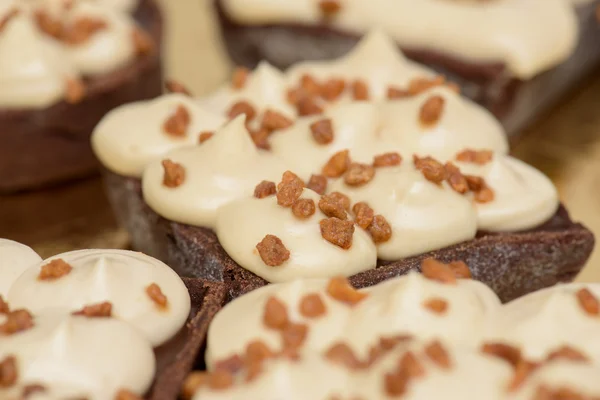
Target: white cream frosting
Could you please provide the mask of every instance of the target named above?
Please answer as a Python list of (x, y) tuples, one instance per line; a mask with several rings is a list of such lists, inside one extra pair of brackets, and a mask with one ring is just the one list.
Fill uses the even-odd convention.
[[(504, 62), (512, 74), (523, 79), (527, 79), (565, 60), (574, 50), (578, 36), (577, 20), (571, 4), (564, 0), (499, 0), (482, 3), (432, 0), (423, 0), (416, 4), (411, 0), (376, 0), (366, 3), (362, 0), (342, 0), (340, 10), (329, 23), (336, 29), (358, 34), (362, 34), (374, 28), (384, 29), (400, 46), (409, 49), (427, 49), (451, 55), (471, 62)], [(313, 25), (323, 22), (317, 1), (293, 0), (284, 2), (273, 0), (222, 0), (227, 16), (238, 22), (250, 25), (295, 23)]]
[(101, 3), (108, 6), (121, 11), (133, 12), (136, 9), (140, 2), (140, 0), (101, 0)]
[(494, 190), (494, 201), (476, 204), (479, 229), (494, 231), (516, 231), (537, 226), (548, 220), (556, 211), (559, 205), (558, 193), (551, 180), (539, 171), (525, 163), (512, 157), (495, 154), (492, 161), (482, 166), (471, 163), (457, 163), (463, 173), (476, 175), (484, 178), (487, 185)]
[[(358, 228), (353, 233), (352, 246), (348, 249), (343, 249), (329, 242), (322, 237), (319, 222), (327, 217), (318, 207), (320, 196), (309, 189), (304, 189), (300, 198), (314, 200), (316, 211), (313, 215), (305, 219), (300, 219), (293, 214), (291, 209), (278, 205), (275, 195), (262, 199), (247, 197), (232, 202), (220, 208), (217, 216), (216, 231), (220, 243), (227, 252), (238, 264), (271, 282), (282, 282), (300, 278), (325, 278), (338, 275), (349, 276), (375, 267), (377, 262), (377, 252), (372, 240), (366, 232)], [(256, 245), (268, 234), (277, 236), (290, 253), (290, 258), (278, 267), (267, 266), (256, 250)]]
[[(118, 11), (101, 2), (76, 0), (72, 8), (66, 9), (63, 1), (48, 0), (13, 3), (19, 13), (8, 21), (0, 33), (0, 106), (11, 108), (40, 108), (47, 107), (61, 100), (67, 92), (67, 80), (78, 79), (82, 76), (105, 74), (123, 66), (132, 60), (136, 55), (132, 35), (136, 25), (131, 16), (122, 10)], [(67, 24), (73, 23), (77, 18), (89, 16), (99, 18), (106, 23), (106, 27), (95, 33), (82, 44), (74, 45), (53, 38), (43, 32), (35, 23), (35, 14), (40, 11), (44, 12), (60, 23)], [(2, 7), (0, 15), (5, 15), (12, 8)]]
[(42, 259), (34, 250), (27, 246), (7, 239), (0, 239), (0, 295), (6, 300), (10, 288), (14, 281), (29, 267), (39, 263)]
[[(263, 320), (265, 305), (272, 295), (286, 305), (291, 322), (307, 324), (309, 331), (306, 341), (301, 350), (302, 354), (322, 353), (340, 340), (349, 345), (359, 357), (366, 357), (370, 348), (378, 342), (380, 337), (413, 334), (424, 339), (440, 338), (457, 346), (477, 347), (480, 342), (482, 332), (489, 322), (487, 318), (499, 307), (499, 300), (489, 288), (479, 282), (468, 280), (459, 280), (456, 285), (446, 285), (423, 278), (420, 274), (412, 273), (406, 276), (396, 278), (362, 291), (370, 295), (352, 308), (334, 299), (326, 291), (328, 280), (317, 279), (292, 281), (287, 283), (270, 285), (254, 291), (229, 303), (217, 315), (210, 326), (208, 335), (207, 364), (209, 368), (219, 361), (243, 351), (246, 344), (253, 340), (261, 340), (275, 352), (281, 346), (278, 333), (265, 327)], [(326, 308), (326, 314), (320, 318), (306, 318), (300, 314), (298, 305), (304, 295), (318, 293)], [(438, 315), (425, 308), (422, 303), (432, 298), (441, 298), (449, 304), (446, 314)], [(232, 325), (245, 327), (239, 330), (231, 330)]]
[(146, 203), (160, 215), (173, 221), (211, 228), (215, 226), (218, 208), (236, 199), (252, 195), (257, 184), (263, 180), (279, 181), (286, 168), (280, 160), (269, 152), (257, 149), (245, 126), (245, 117), (241, 115), (226, 125), (212, 138), (200, 146), (182, 148), (165, 154), (163, 158), (181, 164), (185, 169), (185, 182), (174, 189), (163, 185), (164, 168), (159, 160), (148, 165), (143, 176), (143, 192)]
[(330, 190), (344, 193), (352, 199), (353, 203), (365, 202), (378, 214), (384, 216), (392, 228), (392, 237), (386, 242), (378, 244), (378, 257), (385, 260), (396, 260), (466, 241), (474, 238), (477, 230), (477, 216), (473, 204), (467, 196), (457, 193), (445, 182), (440, 185), (430, 182), (414, 166), (412, 160), (405, 160), (399, 167), (378, 168), (373, 179), (365, 185), (354, 187), (349, 186), (341, 179), (332, 184)]
[[(187, 96), (179, 94), (169, 94), (156, 99), (128, 104), (117, 108), (108, 113), (95, 129), (92, 135), (92, 146), (97, 156), (106, 168), (122, 175), (136, 177), (141, 177), (146, 165), (162, 156), (169, 151), (181, 147), (197, 145), (199, 141), (199, 135), (206, 131), (214, 131), (223, 125), (226, 118), (199, 106), (197, 102)], [(163, 127), (164, 123), (176, 110), (181, 105), (189, 112), (190, 120), (186, 135), (175, 137), (166, 133)]]
[(600, 342), (597, 337), (600, 330), (600, 316), (587, 315), (579, 304), (575, 293), (582, 288), (587, 288), (600, 300), (600, 286), (596, 284), (567, 284), (554, 287), (535, 292), (513, 301), (502, 308), (500, 312), (495, 318), (488, 335), (490, 339), (510, 343), (522, 348), (526, 356), (535, 360), (542, 360), (550, 353), (565, 345), (567, 345), (584, 353), (596, 363), (600, 363)]
[[(55, 310), (48, 310), (36, 316), (34, 328), (8, 336), (3, 336), (0, 342), (0, 360), (12, 354), (17, 360), (18, 376), (17, 389), (28, 384), (42, 384), (52, 390), (53, 387), (66, 398), (74, 396), (83, 396), (92, 400), (112, 400), (119, 389), (126, 388), (140, 395), (145, 393), (153, 381), (155, 369), (154, 353), (151, 344), (135, 329), (125, 322), (109, 318), (89, 318), (71, 315)], [(4, 397), (0, 389), (0, 397)]]
[[(156, 347), (170, 339), (182, 328), (190, 313), (190, 297), (184, 284), (174, 271), (160, 261), (140, 253), (121, 250), (82, 250), (59, 255), (29, 268), (15, 282), (9, 292), (8, 301), (12, 309), (25, 308), (36, 314), (50, 308), (62, 309), (68, 311), (77, 311), (86, 306), (107, 301), (113, 304), (113, 316), (129, 323), (137, 329)], [(74, 268), (71, 272), (61, 278), (50, 281), (41, 281), (37, 279), (41, 266), (51, 260), (61, 258)], [(146, 292), (146, 287), (155, 282), (167, 299), (167, 307), (163, 309), (155, 304)]]

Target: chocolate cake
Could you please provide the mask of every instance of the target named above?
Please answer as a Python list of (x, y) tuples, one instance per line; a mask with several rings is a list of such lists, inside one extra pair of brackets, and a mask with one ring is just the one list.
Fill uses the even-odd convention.
[[(406, 5), (381, 2), (379, 6), (367, 6), (374, 10), (398, 7), (396, 25), (388, 26), (393, 20), (387, 14), (367, 9), (356, 11), (362, 6), (360, 2), (338, 2), (335, 10), (331, 15), (319, 10), (319, 2), (304, 2), (291, 13), (285, 3), (275, 5), (259, 1), (215, 0), (215, 6), (226, 48), (234, 63), (252, 68), (264, 59), (283, 70), (300, 61), (330, 59), (343, 55), (353, 47), (368, 27), (397, 32), (397, 40), (407, 56), (438, 71), (460, 85), (465, 94), (492, 111), (500, 120), (509, 134), (515, 136), (549, 109), (600, 65), (600, 51), (596, 45), (600, 32), (596, 9), (597, 1), (588, 1), (575, 5), (562, 0), (541, 4), (517, 4), (495, 7), (494, 2), (480, 2), (483, 4), (460, 4), (452, 1), (430, 2), (415, 9), (409, 1)], [(522, 73), (515, 73), (509, 64), (519, 57), (532, 58), (538, 56), (545, 61), (537, 67)], [(453, 28), (451, 23), (439, 26), (442, 19), (458, 21)], [(504, 22), (504, 32), (488, 33)], [(520, 35), (534, 37), (540, 42), (521, 40)], [(497, 14), (499, 19), (479, 23), (478, 19), (491, 18)], [(507, 17), (507, 9), (513, 7), (513, 18)], [(489, 53), (476, 55), (470, 54), (484, 49)], [(420, 29), (434, 24), (438, 29)], [(503, 48), (490, 58), (496, 47)], [(410, 15), (410, 21), (405, 20), (402, 15)], [(463, 39), (459, 38), (459, 32), (465, 33)], [(350, 8), (348, 15), (344, 14), (346, 7)], [(474, 8), (482, 8), (480, 15)], [(545, 9), (533, 11), (536, 6)], [(411, 21), (419, 21), (417, 26)]]
[[(147, 33), (140, 30), (131, 38), (135, 43), (137, 55), (133, 55), (130, 60), (115, 62), (115, 67), (102, 67), (105, 63), (101, 56), (75, 73), (76, 67), (68, 66), (70, 78), (65, 96), (57, 97), (54, 91), (48, 98), (32, 100), (36, 94), (36, 88), (24, 88), (18, 101), (8, 91), (0, 106), (0, 123), (4, 128), (0, 134), (0, 192), (8, 193), (45, 186), (88, 175), (97, 170), (98, 166), (89, 145), (89, 136), (97, 123), (108, 111), (124, 103), (154, 97), (161, 93), (162, 72), (160, 58), (160, 42), (162, 34), (162, 17), (154, 0), (142, 0), (134, 11), (134, 16), (139, 24)], [(17, 35), (20, 40), (31, 40), (30, 59), (41, 58), (42, 54), (36, 41), (43, 35), (59, 37), (60, 24), (68, 20), (50, 20), (50, 10), (39, 11), (33, 17), (24, 12), (12, 14), (3, 25), (5, 35)], [(48, 60), (42, 59), (47, 74), (39, 78), (39, 84), (54, 85), (55, 71), (45, 64)], [(103, 4), (97, 3), (89, 10), (92, 3), (82, 2), (81, 13), (95, 15), (97, 8), (104, 11)], [(106, 10), (106, 14), (115, 19), (115, 23), (121, 30), (125, 12)], [(19, 82), (16, 77), (6, 76), (3, 85), (8, 90), (18, 90)], [(77, 43), (93, 40), (93, 35), (112, 31), (101, 23), (98, 29)], [(0, 47), (4, 46), (7, 58), (11, 51), (10, 37), (3, 39), (0, 32)], [(68, 51), (77, 51), (78, 44), (70, 46)], [(61, 42), (70, 40), (74, 43), (74, 39), (60, 38)], [(22, 38), (22, 30), (27, 32), (27, 38)], [(123, 43), (118, 37), (110, 39)], [(119, 57), (117, 51), (109, 56)], [(122, 50), (130, 46), (119, 45)], [(35, 19), (37, 27), (30, 23)], [(72, 11), (65, 11), (67, 16)]]

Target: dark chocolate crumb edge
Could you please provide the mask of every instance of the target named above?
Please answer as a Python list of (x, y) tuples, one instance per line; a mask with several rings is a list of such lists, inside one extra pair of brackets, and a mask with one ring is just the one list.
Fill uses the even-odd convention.
[[(427, 65), (460, 85), (464, 94), (485, 107), (498, 117), (510, 136), (516, 139), (519, 133), (538, 119), (568, 93), (578, 86), (582, 80), (600, 66), (600, 47), (596, 45), (600, 27), (595, 16), (596, 2), (576, 8), (580, 31), (580, 40), (572, 56), (564, 62), (526, 81), (512, 78), (502, 63), (475, 63), (460, 59), (453, 55), (424, 49), (402, 49), (407, 56), (417, 62)], [(359, 40), (360, 35), (335, 29), (327, 25), (314, 26), (287, 24), (258, 25), (254, 26), (240, 24), (229, 18), (223, 8), (220, 0), (213, 0), (219, 28), (227, 51), (234, 63), (252, 68), (264, 59), (282, 70), (300, 61), (330, 59), (342, 56), (352, 49)]]
[(178, 338), (156, 349), (157, 359), (157, 371), (155, 381), (147, 398), (149, 400), (160, 400), (177, 399), (185, 379), (194, 367), (199, 357), (203, 356), (201, 352), (205, 343), (209, 325), (213, 318), (226, 302), (226, 285), (221, 282), (208, 282), (194, 278), (183, 278), (190, 294), (192, 307), (189, 320)]

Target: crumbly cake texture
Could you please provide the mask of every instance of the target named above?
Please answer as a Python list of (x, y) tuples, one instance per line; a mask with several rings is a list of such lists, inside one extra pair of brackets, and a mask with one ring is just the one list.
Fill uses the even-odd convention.
[[(582, 268), (594, 246), (594, 235), (582, 225), (572, 221), (562, 205), (557, 213), (547, 222), (533, 230), (516, 233), (493, 233), (479, 232), (476, 239), (425, 254), (389, 263), (379, 263), (378, 267), (350, 277), (350, 281), (358, 288), (368, 287), (395, 276), (419, 269), (420, 261), (427, 257), (434, 257), (446, 262), (458, 260), (466, 262), (471, 268), (474, 277), (490, 286), (503, 301), (509, 301), (530, 292), (559, 283), (571, 281)], [(213, 231), (209, 229), (176, 223), (162, 218), (143, 202), (140, 180), (120, 176), (109, 171), (105, 171), (106, 180), (113, 204), (121, 206), (121, 218), (131, 235), (133, 243), (143, 251), (151, 251), (152, 256), (159, 258), (173, 268), (182, 276), (190, 276), (225, 283), (229, 294), (233, 298), (266, 285), (266, 281), (235, 263), (222, 247)]]
[[(487, 108), (498, 117), (510, 136), (515, 137), (528, 125), (540, 117), (600, 64), (600, 51), (595, 43), (600, 30), (597, 19), (595, 2), (577, 6), (576, 12), (580, 30), (580, 40), (571, 56), (561, 64), (528, 80), (521, 80), (508, 76), (505, 64), (492, 62), (480, 63), (466, 62), (452, 55), (418, 49), (402, 49), (408, 57), (435, 69), (460, 85), (463, 93)], [(332, 59), (340, 56), (351, 50), (360, 39), (357, 35), (333, 29), (325, 24), (310, 26), (288, 24), (247, 26), (232, 21), (223, 10), (220, 0), (214, 0), (215, 7), (226, 49), (234, 63), (253, 68), (263, 59), (283, 70), (300, 61), (309, 60)]]
[(151, 53), (138, 57), (132, 62), (122, 68), (103, 75), (98, 75), (86, 80), (86, 96), (80, 103), (72, 104), (62, 101), (44, 109), (0, 109), (0, 123), (3, 127), (0, 138), (0, 193), (9, 193), (38, 188), (90, 175), (98, 170), (98, 164), (90, 146), (89, 137), (95, 126), (108, 111), (122, 104), (155, 97), (162, 93), (162, 68), (160, 58), (160, 45), (162, 37), (163, 25), (161, 13), (154, 0), (142, 0), (133, 15), (137, 22), (150, 34), (155, 44), (154, 49)]

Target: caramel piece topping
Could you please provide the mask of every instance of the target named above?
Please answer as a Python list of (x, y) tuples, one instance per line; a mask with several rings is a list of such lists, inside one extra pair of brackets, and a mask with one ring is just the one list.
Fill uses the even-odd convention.
[(583, 311), (587, 314), (591, 316), (596, 316), (600, 315), (600, 302), (590, 290), (586, 288), (581, 288), (576, 294), (578, 302)]
[(0, 363), (0, 388), (6, 389), (11, 387), (15, 385), (17, 381), (18, 375), (16, 358), (13, 356), (6, 356)]
[(339, 1), (340, 0), (320, 0), (319, 3), (319, 7), (321, 12), (325, 18), (330, 18), (336, 15), (341, 9), (341, 5)]
[(299, 116), (304, 116), (317, 115), (323, 113), (323, 108), (317, 104), (315, 99), (312, 97), (301, 97), (296, 104), (297, 111)]
[(414, 154), (413, 160), (415, 167), (422, 173), (425, 178), (431, 182), (439, 185), (446, 179), (447, 175), (446, 169), (444, 167), (440, 162), (430, 157), (421, 158)]
[(326, 351), (324, 357), (331, 362), (342, 365), (351, 370), (355, 370), (361, 368), (361, 362), (356, 356), (351, 348), (347, 344), (343, 343), (336, 343)]
[(208, 382), (208, 386), (213, 390), (218, 391), (227, 389), (233, 386), (234, 380), (233, 376), (230, 371), (222, 370), (217, 370), (212, 373), (209, 376)]
[(220, 360), (215, 363), (215, 370), (224, 370), (232, 373), (233, 374), (239, 372), (244, 366), (244, 361), (240, 355), (236, 354), (225, 359)]
[(392, 397), (400, 397), (406, 392), (406, 388), (408, 383), (408, 377), (404, 375), (396, 373), (387, 373), (385, 377), (384, 385), (386, 394)]
[(313, 294), (308, 294), (303, 297), (300, 302), (299, 309), (301, 315), (307, 318), (318, 318), (326, 314), (326, 308), (325, 304), (318, 293), (311, 293)]
[(198, 142), (201, 144), (212, 138), (214, 136), (214, 132), (206, 131), (199, 133)]
[(373, 179), (375, 174), (375, 170), (373, 166), (367, 164), (355, 163), (351, 163), (344, 177), (344, 181), (347, 185), (352, 186), (360, 186), (364, 185), (369, 182)]
[(326, 195), (330, 200), (337, 202), (340, 206), (342, 206), (346, 211), (350, 211), (350, 208), (351, 202), (349, 197), (342, 193), (336, 191)]
[(232, 77), (232, 85), (233, 89), (238, 90), (240, 90), (244, 88), (248, 79), (250, 72), (246, 67), (236, 67), (233, 72)]
[(375, 168), (382, 167), (387, 167), (400, 165), (402, 161), (402, 158), (400, 154), (396, 152), (385, 153), (380, 155), (376, 155), (373, 161), (373, 165)]
[(484, 179), (480, 177), (476, 176), (469, 175), (465, 175), (466, 180), (470, 190), (474, 192), (475, 196), (475, 201), (478, 203), (487, 203), (493, 201), (495, 197), (494, 191), (488, 187)]
[(259, 340), (256, 340), (249, 343), (246, 348), (245, 359), (248, 362), (261, 362), (266, 359), (274, 357), (275, 354), (269, 348), (265, 343)]
[(318, 96), (321, 91), (321, 86), (314, 77), (309, 74), (304, 74), (300, 79), (300, 86), (305, 95), (311, 96)]
[(519, 360), (515, 367), (515, 371), (513, 377), (509, 383), (508, 388), (509, 392), (515, 391), (520, 388), (522, 384), (526, 381), (539, 366), (539, 365), (534, 363), (523, 360)]
[(100, 19), (92, 17), (80, 17), (74, 21), (72, 25), (68, 26), (64, 31), (62, 37), (63, 41), (69, 45), (74, 46), (78, 46), (88, 41), (92, 36), (101, 31), (107, 29), (108, 26), (106, 22)]
[(311, 216), (315, 214), (316, 208), (314, 201), (311, 199), (297, 199), (292, 206), (292, 211), (294, 215), (298, 218), (303, 219), (309, 218)]
[(350, 306), (353, 306), (357, 304), (361, 301), (365, 299), (368, 295), (355, 289), (349, 282), (346, 278), (342, 277), (335, 277), (330, 280), (326, 289), (327, 293), (334, 299), (344, 303)]
[(461, 172), (459, 168), (449, 161), (445, 166), (446, 174), (446, 179), (448, 183), (452, 188), (452, 189), (461, 194), (466, 194), (469, 190), (469, 186), (466, 178)]
[(282, 180), (277, 187), (277, 201), (278, 205), (285, 207), (290, 207), (299, 199), (302, 194), (304, 187), (304, 182), (294, 174), (290, 171), (286, 171), (283, 175)]
[(289, 319), (287, 309), (285, 304), (275, 297), (271, 296), (266, 302), (265, 309), (263, 317), (263, 321), (266, 327), (274, 330), (281, 331), (289, 324)]
[(281, 240), (276, 236), (268, 234), (256, 246), (257, 249), (261, 258), (266, 265), (273, 267), (280, 266), (289, 259), (290, 253)]
[(243, 100), (235, 103), (231, 106), (227, 114), (229, 119), (233, 119), (242, 114), (246, 114), (246, 121), (252, 121), (256, 117), (257, 113), (254, 107), (248, 102)]
[(350, 161), (349, 150), (343, 150), (334, 154), (328, 161), (325, 165), (322, 170), (322, 174), (327, 177), (332, 178), (337, 178), (343, 175), (346, 171), (350, 165)]
[(26, 400), (27, 399), (31, 396), (36, 393), (43, 393), (47, 391), (46, 387), (40, 384), (30, 384), (25, 386), (24, 385), (21, 396), (22, 400)]
[(101, 302), (103, 303), (94, 304), (83, 307), (82, 309), (72, 313), (75, 315), (84, 316), (89, 318), (93, 318), (112, 317), (112, 304), (109, 302)]
[(87, 91), (85, 83), (82, 80), (70, 78), (66, 80), (66, 86), (65, 101), (70, 104), (77, 104), (81, 102), (84, 98)]
[(192, 372), (185, 380), (183, 384), (182, 390), (182, 394), (183, 398), (187, 400), (191, 400), (196, 392), (202, 387), (208, 384), (208, 372)]
[(134, 47), (138, 56), (144, 56), (149, 54), (153, 52), (154, 48), (154, 44), (153, 40), (150, 35), (141, 29), (137, 28), (132, 31), (132, 40), (134, 44)]
[(256, 130), (248, 129), (250, 135), (256, 147), (260, 149), (266, 150), (270, 150), (270, 145), (268, 140), (270, 133), (267, 129), (258, 129)]
[(305, 341), (308, 334), (308, 329), (307, 325), (303, 324), (288, 323), (285, 327), (282, 332), (282, 336), (283, 344), (285, 348), (292, 348), (296, 349), (301, 347)]
[(269, 109), (267, 109), (263, 115), (262, 124), (262, 128), (272, 132), (272, 131), (281, 130), (288, 128), (293, 125), (293, 121), (284, 115), (276, 111)]
[(47, 13), (41, 10), (36, 10), (34, 14), (35, 19), (39, 29), (46, 34), (57, 39), (61, 39), (63, 35), (64, 28), (61, 22), (53, 18)]
[(117, 392), (117, 393), (115, 397), (115, 400), (143, 400), (142, 397), (141, 397), (134, 393), (126, 389), (122, 389)]
[(456, 160), (458, 161), (477, 164), (480, 165), (484, 165), (491, 161), (493, 157), (493, 152), (489, 150), (478, 150), (480, 151), (470, 149), (466, 149), (456, 155)]
[(304, 183), (301, 178), (300, 178), (294, 173), (288, 170), (283, 173), (281, 182), (277, 185), (277, 189), (280, 190), (284, 185), (292, 183), (296, 184), (300, 186), (304, 187)]
[(58, 279), (70, 273), (72, 269), (72, 266), (62, 259), (58, 258), (60, 259), (55, 259), (42, 266), (40, 272), (38, 276), (38, 280), (46, 281), (50, 281)]
[(482, 352), (496, 357), (501, 359), (507, 362), (515, 368), (521, 360), (521, 351), (516, 347), (507, 344), (501, 343), (487, 343), (482, 346)]
[(322, 119), (311, 124), (310, 127), (311, 132), (314, 139), (317, 143), (323, 145), (331, 143), (333, 141), (334, 137), (333, 127), (331, 119)]
[(429, 279), (448, 284), (456, 284), (456, 276), (452, 270), (448, 265), (436, 260), (432, 258), (427, 258), (421, 261), (421, 271), (424, 276)]
[(276, 187), (274, 182), (264, 180), (256, 186), (254, 192), (254, 197), (261, 199), (274, 195), (277, 192)]
[(174, 188), (178, 187), (184, 183), (185, 177), (185, 171), (184, 166), (180, 164), (167, 159), (162, 161), (162, 165), (164, 170), (163, 185), (170, 188)]
[(448, 303), (446, 300), (439, 298), (433, 298), (426, 300), (423, 304), (424, 307), (430, 311), (436, 314), (442, 315), (446, 313), (448, 308)]
[(313, 174), (310, 178), (308, 183), (306, 187), (312, 190), (321, 195), (325, 193), (327, 186), (327, 179), (323, 175)]
[(364, 81), (358, 80), (357, 80), (352, 83), (352, 89), (353, 99), (361, 101), (365, 101), (369, 99), (369, 90), (367, 85)]
[(165, 82), (165, 86), (166, 90), (170, 93), (175, 93), (182, 94), (188, 96), (192, 96), (191, 91), (184, 85), (180, 82), (172, 79), (170, 79)]
[(329, 242), (343, 249), (348, 249), (352, 246), (353, 234), (355, 229), (353, 221), (347, 221), (332, 217), (320, 221), (320, 228), (322, 237)]
[(443, 85), (446, 81), (444, 76), (438, 75), (432, 78), (416, 78), (412, 80), (409, 84), (408, 90), (411, 95), (417, 95), (422, 93), (432, 88)]
[(320, 93), (323, 98), (328, 101), (332, 102), (339, 98), (344, 91), (346, 87), (346, 82), (342, 79), (331, 78), (324, 83), (321, 87)]
[(387, 98), (391, 100), (396, 99), (404, 98), (412, 96), (411, 92), (410, 91), (395, 87), (394, 87), (389, 86), (387, 90)]
[(381, 215), (375, 215), (371, 223), (368, 228), (368, 232), (370, 233), (372, 239), (376, 244), (381, 243), (387, 242), (391, 238), (392, 234), (392, 229), (386, 219)]
[(23, 309), (19, 309), (6, 314), (6, 321), (0, 325), (0, 334), (11, 335), (23, 331), (30, 329), (34, 326), (33, 318), (31, 314), (27, 310)]
[(417, 358), (410, 350), (401, 357), (399, 365), (399, 370), (409, 377), (414, 378), (421, 377), (425, 375), (425, 369), (421, 362)]
[(425, 348), (425, 352), (426, 356), (430, 359), (439, 367), (443, 369), (451, 369), (451, 364), (450, 357), (448, 353), (444, 347), (440, 342), (436, 340), (429, 344)]
[(372, 208), (368, 204), (364, 202), (359, 202), (354, 205), (352, 209), (355, 215), (355, 221), (361, 228), (366, 229), (370, 226), (373, 221), (374, 217), (374, 212)]
[(329, 217), (333, 217), (337, 218), (341, 220), (347, 220), (347, 215), (346, 210), (342, 201), (340, 201), (340, 198), (332, 194), (322, 196), (318, 204), (320, 209), (325, 215)]
[(444, 98), (438, 95), (436, 95), (431, 97), (422, 105), (419, 116), (419, 119), (422, 125), (427, 126), (431, 126), (437, 124), (440, 119), (441, 119), (444, 109), (445, 102)]
[(567, 387), (561, 387), (554, 389), (548, 388), (550, 387), (544, 385), (540, 385), (537, 389), (534, 395), (531, 400), (596, 400), (598, 397), (588, 397), (584, 395), (577, 391)]
[(191, 122), (191, 117), (189, 112), (186, 107), (182, 105), (178, 105), (174, 113), (171, 114), (163, 124), (163, 131), (169, 135), (175, 137), (184, 137), (186, 134), (188, 129)]
[(566, 360), (574, 362), (589, 362), (589, 358), (585, 355), (579, 351), (569, 346), (565, 345), (556, 350), (555, 350), (548, 355), (546, 361), (552, 361), (560, 359), (562, 360)]
[(1, 294), (0, 296), (0, 314), (8, 314), (10, 310), (8, 303), (6, 302), (2, 296)]
[(470, 270), (466, 263), (462, 261), (454, 261), (447, 264), (454, 274), (458, 279), (471, 279), (472, 275)]
[(163, 293), (160, 287), (155, 283), (153, 283), (146, 287), (146, 293), (149, 297), (158, 307), (163, 308), (167, 307), (168, 303), (168, 299)]

